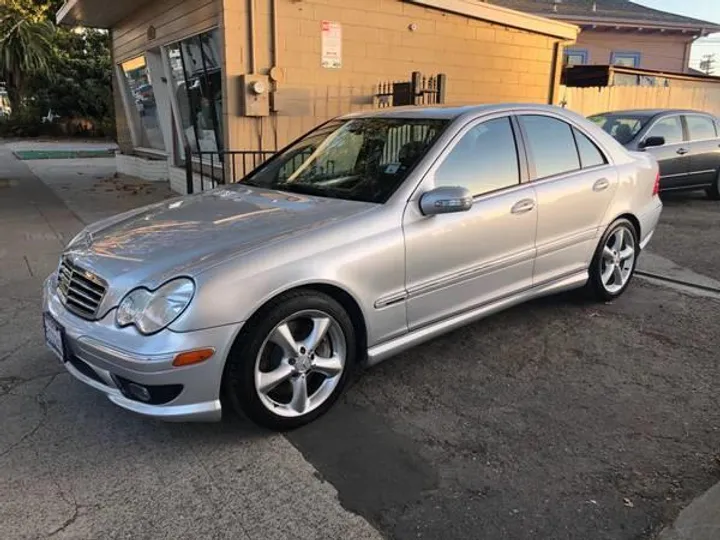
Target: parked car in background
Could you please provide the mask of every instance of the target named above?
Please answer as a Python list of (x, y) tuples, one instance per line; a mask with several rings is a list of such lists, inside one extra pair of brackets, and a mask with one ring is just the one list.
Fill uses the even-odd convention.
[(594, 115), (589, 118), (631, 151), (645, 151), (655, 156), (659, 163), (661, 172), (660, 187), (661, 191), (685, 190), (705, 190), (710, 198), (720, 201), (720, 123), (716, 117), (702, 112), (686, 110), (629, 110)]
[(630, 284), (639, 254), (652, 237), (663, 208), (657, 193), (658, 165), (650, 155), (629, 153), (605, 132), (579, 115), (552, 106), (492, 106), (451, 108), (402, 108), (355, 114), (330, 121), (296, 141), (237, 184), (135, 210), (88, 227), (70, 243), (44, 287), (45, 336), (48, 344), (75, 377), (106, 394), (114, 403), (141, 414), (168, 420), (218, 420), (223, 406), (244, 413), (258, 423), (277, 429), (291, 429), (313, 420), (330, 408), (358, 364), (372, 364), (482, 317), (536, 297), (585, 286), (601, 301), (618, 298)]

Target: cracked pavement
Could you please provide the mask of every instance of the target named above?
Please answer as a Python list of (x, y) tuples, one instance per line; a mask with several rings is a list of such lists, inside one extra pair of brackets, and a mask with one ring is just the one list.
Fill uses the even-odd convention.
[[(240, 419), (213, 425), (169, 425), (137, 417), (114, 406), (101, 395), (71, 378), (43, 344), (40, 310), (41, 280), (54, 269), (62, 246), (88, 221), (168, 195), (161, 189), (128, 179), (104, 180), (108, 160), (82, 160), (81, 176), (69, 162), (19, 163), (0, 148), (0, 177), (14, 180), (0, 185), (0, 523), (1, 539), (174, 538), (292, 539), (435, 538), (474, 539), (652, 539), (680, 515), (661, 540), (699, 540), (698, 530), (717, 531), (708, 525), (720, 504), (720, 491), (716, 487), (686, 507), (720, 480), (719, 334), (720, 302), (637, 279), (625, 297), (611, 304), (593, 304), (571, 294), (547, 298), (492, 317), (417, 348), (364, 373), (326, 418), (286, 436), (269, 434)], [(719, 280), (720, 246), (720, 209), (693, 195), (668, 200), (663, 222), (651, 246), (656, 252), (642, 263), (647, 271), (662, 263)]]

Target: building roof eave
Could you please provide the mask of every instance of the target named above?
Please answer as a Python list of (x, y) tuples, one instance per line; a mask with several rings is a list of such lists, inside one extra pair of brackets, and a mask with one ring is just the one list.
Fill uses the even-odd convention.
[(56, 14), (56, 21), (59, 26), (80, 26), (109, 29), (139, 8), (151, 0), (124, 0), (112, 2), (105, 0), (66, 0), (64, 4)]
[[(711, 33), (720, 32), (720, 25), (709, 23), (705, 25), (685, 23), (659, 22), (657, 21), (643, 21), (621, 18), (608, 18), (588, 16), (563, 16), (562, 20), (581, 26), (591, 25), (601, 27), (643, 28), (674, 31), (685, 31), (702, 35), (706, 35)], [(554, 15), (547, 15), (547, 17), (555, 20), (561, 17)]]
[(401, 0), (404, 2), (453, 13), (472, 18), (529, 31), (568, 41), (575, 41), (580, 31), (579, 27), (571, 23), (501, 7), (493, 4), (472, 2), (465, 0)]

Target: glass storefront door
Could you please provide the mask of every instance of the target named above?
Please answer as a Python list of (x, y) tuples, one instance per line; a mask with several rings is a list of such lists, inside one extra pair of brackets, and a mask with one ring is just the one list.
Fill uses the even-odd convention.
[(206, 33), (188, 38), (167, 47), (167, 54), (173, 79), (172, 88), (177, 106), (177, 114), (183, 131), (181, 140), (187, 141), (193, 153), (208, 152), (217, 152), (223, 149), (223, 110), (222, 77), (219, 31), (213, 30)]

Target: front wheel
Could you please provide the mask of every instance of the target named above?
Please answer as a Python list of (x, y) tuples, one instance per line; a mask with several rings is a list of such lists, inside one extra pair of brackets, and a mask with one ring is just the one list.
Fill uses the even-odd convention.
[(348, 315), (339, 303), (327, 295), (313, 291), (295, 291), (282, 296), (271, 302), (254, 317), (239, 337), (229, 356), (224, 379), (224, 392), (236, 411), (245, 413), (254, 422), (274, 430), (287, 430), (297, 428), (314, 420), (329, 410), (344, 388), (356, 358), (356, 345), (354, 328)]
[(706, 192), (708, 196), (711, 200), (720, 200), (720, 170), (719, 170), (714, 182), (713, 185), (707, 188)]
[(629, 285), (634, 274), (639, 253), (638, 233), (632, 223), (625, 219), (619, 219), (610, 226), (599, 244), (589, 270), (590, 279), (588, 284), (595, 297), (603, 301), (610, 301), (622, 295)]

